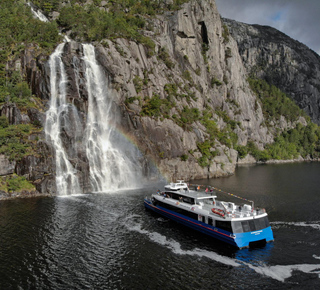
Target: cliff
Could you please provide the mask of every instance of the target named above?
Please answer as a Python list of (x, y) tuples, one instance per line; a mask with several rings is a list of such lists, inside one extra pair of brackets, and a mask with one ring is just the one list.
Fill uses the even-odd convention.
[(256, 25), (250, 25), (223, 18), (223, 22), (227, 25), (232, 36), (236, 40), (243, 63), (248, 73), (257, 77), (265, 79), (268, 83), (272, 83), (290, 96), (311, 118), (313, 122), (320, 124), (320, 108), (319, 104), (320, 100), (320, 56), (305, 45), (293, 39), (281, 32), (271, 27)]
[[(34, 148), (37, 154), (28, 155), (15, 162), (1, 154), (2, 175), (16, 174), (26, 177), (42, 194), (56, 194), (61, 188), (57, 180), (65, 174), (64, 184), (75, 179), (80, 191), (105, 190), (100, 178), (92, 176), (93, 167), (99, 166), (90, 161), (99, 157), (90, 155), (90, 124), (88, 120), (98, 114), (99, 102), (96, 95), (107, 96), (111, 101), (105, 111), (105, 118), (115, 129), (111, 135), (120, 132), (113, 140), (129, 159), (125, 162), (137, 166), (131, 171), (140, 171), (148, 179), (157, 178), (161, 175), (170, 180), (220, 177), (233, 174), (239, 158), (239, 146), (245, 146), (250, 142), (262, 150), (266, 145), (274, 142), (274, 138), (278, 133), (294, 127), (298, 123), (307, 125), (303, 117), (293, 123), (283, 117), (280, 122), (275, 120), (273, 127), (267, 126), (261, 103), (251, 89), (247, 79), (249, 73), (255, 72), (257, 76), (269, 79), (277, 72), (279, 76), (270, 80), (301, 100), (301, 106), (317, 121), (318, 115), (315, 104), (318, 95), (316, 87), (317, 64), (309, 67), (305, 60), (307, 48), (298, 52), (299, 45), (273, 45), (270, 29), (261, 29), (257, 38), (258, 28), (225, 20), (231, 32), (232, 38), (221, 21), (214, 0), (191, 1), (183, 4), (177, 11), (168, 11), (148, 19), (148, 29), (141, 32), (152, 40), (154, 47), (152, 52), (148, 46), (126, 38), (106, 39), (94, 43), (94, 60), (88, 60), (88, 47), (78, 41), (67, 41), (48, 58), (37, 52), (37, 47), (29, 47), (7, 65), (25, 75), (34, 95), (43, 101), (43, 107), (22, 112), (13, 104), (3, 106), (1, 115), (6, 115), (11, 124), (32, 123), (41, 124), (44, 131), (36, 133)], [(48, 123), (52, 106), (53, 86), (52, 77), (62, 79), (57, 82), (60, 99), (63, 92), (65, 100), (63, 107), (52, 123)], [(88, 82), (89, 67), (94, 62), (95, 70), (99, 72), (98, 82)], [(60, 126), (56, 136), (48, 133), (57, 122)], [(276, 38), (288, 39), (283, 34), (272, 31)], [(308, 56), (318, 64), (319, 60), (311, 51)], [(268, 65), (262, 69), (258, 64), (260, 60)], [(97, 104), (92, 114), (92, 99)], [(53, 75), (54, 68), (64, 68)], [(63, 162), (56, 162), (61, 154)], [(286, 81), (281, 77), (286, 70)], [(59, 65), (53, 61), (54, 53)], [(72, 192), (71, 188), (65, 188), (65, 192)], [(105, 85), (98, 90), (99, 82)], [(300, 74), (304, 67), (307, 74)], [(312, 72), (312, 79), (306, 79)], [(100, 134), (101, 128), (93, 134)], [(251, 37), (245, 42), (247, 34)], [(66, 86), (61, 88), (62, 81)], [(72, 31), (64, 31), (70, 35)]]

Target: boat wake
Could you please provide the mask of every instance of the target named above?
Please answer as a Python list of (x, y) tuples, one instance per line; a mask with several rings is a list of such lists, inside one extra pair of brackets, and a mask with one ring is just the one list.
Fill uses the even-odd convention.
[(195, 256), (202, 257), (206, 257), (226, 265), (232, 266), (236, 267), (241, 265), (235, 260), (227, 257), (224, 257), (216, 253), (196, 248), (193, 250), (185, 250), (181, 249), (180, 243), (172, 239), (168, 239), (164, 236), (156, 232), (150, 232), (144, 229), (142, 229), (140, 224), (133, 225), (127, 226), (128, 230), (137, 232), (147, 236), (150, 240), (158, 244), (166, 247), (171, 250), (174, 254), (185, 255)]
[(251, 264), (243, 262), (248, 266), (248, 267), (252, 269), (256, 272), (262, 275), (272, 278), (281, 282), (285, 282), (285, 280), (291, 277), (293, 271), (299, 271), (303, 272), (307, 274), (318, 274), (319, 279), (320, 277), (320, 264), (307, 264), (287, 265), (283, 265), (269, 266), (265, 265), (261, 266), (255, 266)]
[[(235, 259), (223, 256), (211, 251), (203, 250), (199, 248), (195, 248), (192, 250), (182, 250), (180, 243), (159, 233), (155, 232), (152, 232), (142, 228), (142, 225), (138, 223), (133, 224), (125, 223), (129, 231), (134, 231), (146, 236), (152, 241), (171, 250), (174, 254), (183, 255), (196, 256), (201, 257), (205, 257), (220, 263), (230, 266), (236, 267), (245, 266), (264, 276), (269, 277), (278, 281), (283, 282), (292, 276), (293, 271), (300, 271), (309, 274), (317, 274), (320, 279), (320, 264), (308, 264), (286, 265), (280, 265), (270, 266), (261, 261), (258, 262), (262, 264), (258, 265), (244, 261), (240, 259)], [(315, 259), (320, 259), (320, 257), (314, 256)]]
[(278, 221), (274, 222), (270, 222), (270, 223), (273, 227), (288, 226), (306, 227), (310, 227), (317, 230), (320, 230), (320, 221), (301, 222), (285, 222)]

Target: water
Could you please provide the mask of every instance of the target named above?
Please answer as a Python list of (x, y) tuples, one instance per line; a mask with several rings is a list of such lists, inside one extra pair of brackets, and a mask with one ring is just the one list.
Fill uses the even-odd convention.
[(48, 18), (38, 9), (35, 9), (30, 2), (25, 3), (29, 6), (30, 6), (32, 14), (33, 14), (35, 18), (39, 19), (41, 21), (45, 22), (49, 22)]
[(90, 167), (90, 176), (93, 191), (98, 192), (106, 190), (114, 190), (127, 187), (136, 187), (141, 179), (141, 169), (135, 161), (135, 157), (138, 153), (121, 135), (116, 128), (115, 120), (117, 116), (115, 112), (112, 95), (108, 87), (108, 83), (102, 69), (96, 61), (94, 46), (89, 44), (83, 44), (84, 55), (84, 59), (86, 66), (86, 78), (88, 94), (88, 110), (86, 130), (86, 153)]
[[(266, 165), (242, 167), (238, 168), (234, 177), (197, 181), (198, 184), (212, 184), (217, 187), (255, 201), (256, 205), (267, 208), (274, 233), (275, 241), (263, 248), (238, 250), (146, 211), (143, 205), (143, 197), (151, 192), (155, 192), (162, 184), (152, 185), (139, 190), (125, 190), (107, 194), (103, 193), (46, 198), (33, 198), (0, 202), (0, 289), (255, 289), (318, 289), (320, 282), (320, 194), (319, 183), (320, 163), (302, 163), (300, 164)], [(225, 196), (218, 192), (219, 198)]]
[(56, 184), (57, 190), (61, 195), (81, 193), (77, 172), (69, 160), (61, 136), (61, 131), (71, 123), (69, 118), (77, 120), (79, 121), (73, 123), (77, 125), (72, 129), (75, 131), (79, 131), (80, 123), (76, 108), (66, 100), (67, 88), (67, 77), (66, 72), (62, 58), (63, 50), (66, 43), (61, 43), (56, 49), (49, 59), (50, 73), (50, 92), (51, 94), (49, 108), (46, 114), (46, 122), (45, 126), (46, 140), (52, 144), (55, 154), (56, 178)]
[[(83, 57), (73, 56), (73, 64), (67, 73), (64, 62), (64, 50), (66, 43), (61, 43), (49, 58), (50, 76), (50, 97), (49, 108), (46, 114), (46, 122), (45, 127), (46, 139), (52, 146), (55, 160), (56, 186), (59, 195), (69, 195), (83, 193), (83, 189), (80, 185), (79, 177), (82, 170), (77, 169), (77, 158), (85, 152), (82, 162), (88, 163), (90, 179), (91, 192), (102, 192), (128, 188), (135, 188), (142, 183), (142, 169), (143, 157), (140, 151), (125, 138), (118, 128), (118, 112), (113, 95), (108, 86), (108, 78), (96, 59), (94, 46), (87, 44), (83, 44)], [(85, 67), (84, 87), (87, 92), (88, 104), (85, 124), (82, 124), (77, 108), (67, 100), (67, 96), (78, 94), (80, 98), (85, 99), (80, 93), (79, 85), (80, 81), (80, 67)], [(71, 91), (70, 77), (68, 73), (75, 76), (76, 92)]]

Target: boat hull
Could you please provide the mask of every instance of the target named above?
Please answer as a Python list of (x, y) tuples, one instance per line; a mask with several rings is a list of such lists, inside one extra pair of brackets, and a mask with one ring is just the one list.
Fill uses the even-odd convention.
[(194, 219), (183, 215), (162, 207), (158, 205), (154, 205), (149, 199), (144, 199), (144, 204), (146, 208), (172, 220), (182, 224), (188, 227), (198, 231), (214, 238), (227, 243), (240, 249), (249, 247), (250, 243), (261, 241), (270, 242), (274, 240), (272, 230), (270, 226), (264, 229), (252, 232), (241, 233), (233, 234), (229, 232)]

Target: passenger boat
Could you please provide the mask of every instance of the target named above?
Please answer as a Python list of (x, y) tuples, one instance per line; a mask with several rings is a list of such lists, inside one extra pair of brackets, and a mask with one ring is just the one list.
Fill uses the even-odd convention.
[(246, 248), (259, 244), (263, 244), (274, 241), (273, 233), (268, 220), (268, 215), (264, 209), (254, 208), (253, 204), (236, 205), (235, 203), (217, 200), (217, 196), (203, 191), (190, 190), (188, 184), (181, 180), (176, 183), (171, 183), (165, 186), (163, 193), (159, 191), (144, 199), (144, 204), (146, 208), (172, 220), (239, 248), (239, 249)]

